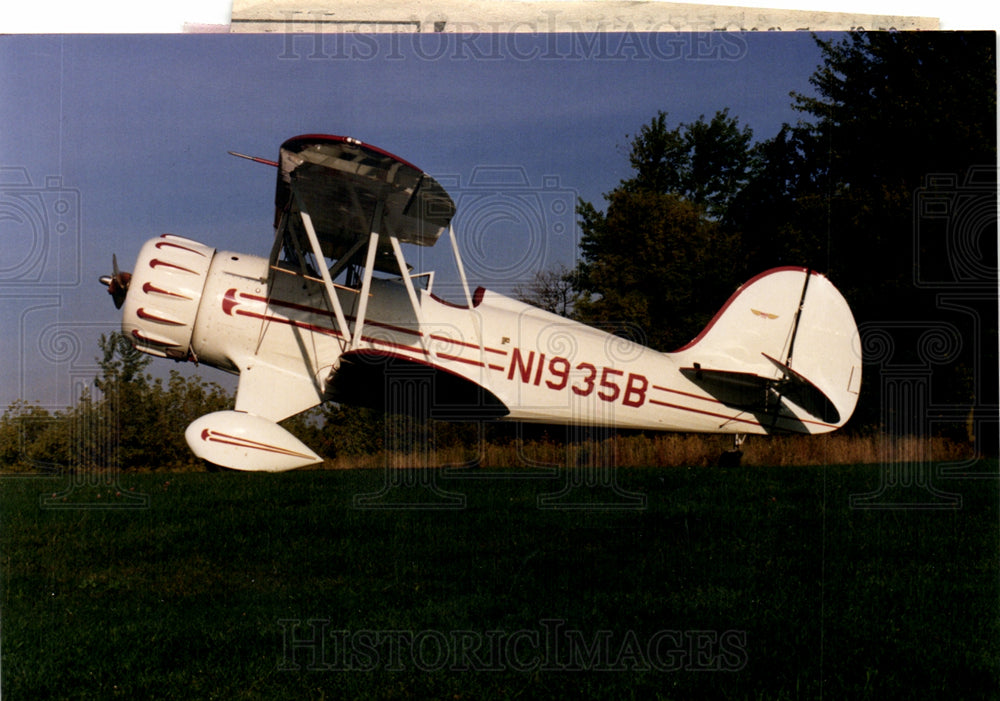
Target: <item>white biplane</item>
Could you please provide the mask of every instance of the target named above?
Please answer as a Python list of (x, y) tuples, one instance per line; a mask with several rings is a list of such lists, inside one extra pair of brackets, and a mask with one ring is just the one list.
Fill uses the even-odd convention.
[[(151, 240), (142, 247), (132, 274), (119, 271), (100, 279), (123, 312), (122, 329), (137, 349), (156, 356), (206, 364), (239, 375), (234, 409), (201, 416), (186, 429), (185, 437), (194, 454), (215, 464), (242, 470), (280, 471), (318, 463), (322, 458), (277, 423), (326, 401), (386, 406), (390, 379), (418, 370), (430, 376), (429, 415), (667, 431), (727, 433), (738, 437), (750, 434), (829, 432), (845, 424), (855, 408), (861, 383), (861, 351), (855, 322), (845, 299), (825, 277), (802, 267), (780, 267), (760, 274), (737, 290), (699, 336), (676, 352), (659, 352), (481, 288), (469, 291), (451, 224), (456, 205), (434, 178), (392, 154), (345, 136), (305, 135), (282, 143), (277, 161), (233, 154), (277, 167), (275, 237), (268, 258), (223, 251), (170, 233)], [(448, 232), (465, 298), (459, 305), (433, 294), (433, 273), (414, 274), (404, 260), (403, 245), (431, 246)]]

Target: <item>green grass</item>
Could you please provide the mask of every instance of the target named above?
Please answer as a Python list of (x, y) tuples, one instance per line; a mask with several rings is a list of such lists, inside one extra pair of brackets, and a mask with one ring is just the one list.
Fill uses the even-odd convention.
[[(514, 698), (993, 698), (1000, 687), (998, 484), (994, 479), (940, 479), (937, 488), (962, 497), (960, 509), (851, 509), (850, 496), (875, 491), (884, 477), (878, 466), (831, 467), (622, 469), (612, 474), (564, 471), (543, 479), (501, 479), (501, 473), (322, 471), (279, 474), (122, 474), (114, 484), (82, 484), (69, 491), (69, 478), (7, 478), (0, 481), (0, 669), (3, 699), (189, 698), (193, 699), (426, 698), (449, 699)], [(980, 476), (998, 471), (994, 460), (974, 467)], [(897, 490), (896, 501), (918, 501)], [(610, 474), (619, 490), (605, 487)]]

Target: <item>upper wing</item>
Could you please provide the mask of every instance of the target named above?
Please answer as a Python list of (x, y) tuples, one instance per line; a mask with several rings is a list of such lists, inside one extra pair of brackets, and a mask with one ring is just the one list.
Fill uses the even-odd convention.
[(308, 212), (325, 256), (331, 259), (339, 259), (375, 232), (382, 236), (374, 268), (389, 272), (399, 272), (388, 237), (395, 237), (399, 242), (428, 246), (433, 245), (448, 226), (456, 210), (452, 199), (436, 180), (413, 165), (389, 153), (348, 137), (319, 135), (304, 135), (287, 140), (280, 148), (275, 202), (276, 210), (275, 227), (285, 226), (293, 233), (303, 231), (302, 211)]

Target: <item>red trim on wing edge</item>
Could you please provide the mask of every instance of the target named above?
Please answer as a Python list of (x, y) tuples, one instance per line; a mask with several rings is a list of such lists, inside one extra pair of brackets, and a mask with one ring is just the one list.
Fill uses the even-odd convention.
[(381, 148), (365, 143), (358, 139), (352, 137), (335, 135), (313, 134), (305, 134), (288, 139), (279, 147), (282, 149), (293, 150), (287, 146), (300, 142), (307, 144), (320, 142), (331, 143), (347, 144), (372, 151), (382, 156), (390, 158), (421, 173), (424, 171), (411, 163)]

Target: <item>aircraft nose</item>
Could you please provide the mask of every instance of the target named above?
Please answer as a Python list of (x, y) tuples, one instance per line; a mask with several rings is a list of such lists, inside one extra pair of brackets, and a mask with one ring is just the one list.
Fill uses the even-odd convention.
[(99, 277), (100, 283), (105, 286), (109, 294), (112, 296), (116, 309), (120, 309), (122, 306), (126, 297), (131, 277), (130, 273), (120, 271), (117, 262), (116, 257), (113, 253), (112, 262), (113, 274)]

